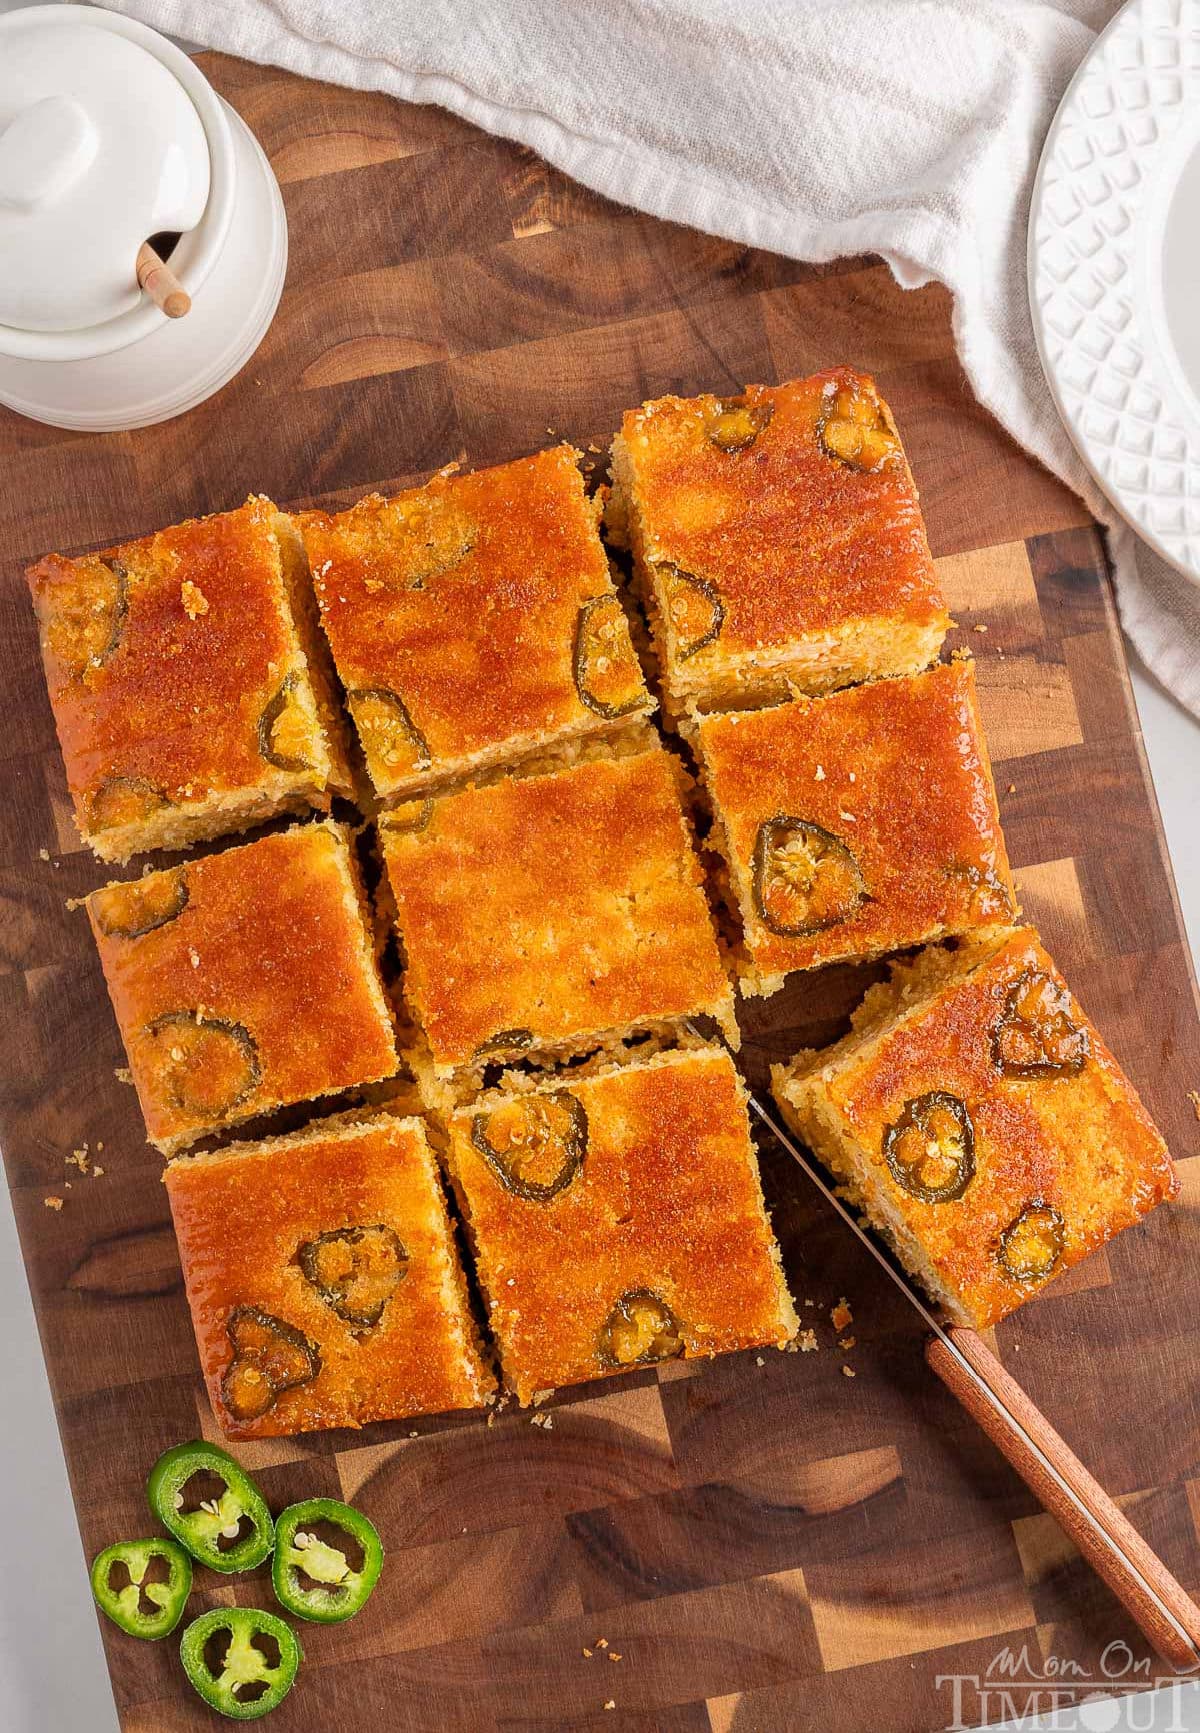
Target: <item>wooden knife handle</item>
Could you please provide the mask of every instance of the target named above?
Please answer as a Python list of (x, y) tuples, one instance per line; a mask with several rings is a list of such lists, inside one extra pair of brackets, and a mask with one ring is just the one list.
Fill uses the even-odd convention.
[[(1156, 1650), (1178, 1672), (1194, 1672), (1200, 1665), (1200, 1609), (1032, 1402), (973, 1330), (953, 1325), (946, 1331), (961, 1355), (999, 1400), (999, 1410), (938, 1337), (931, 1337), (925, 1353), (929, 1365), (980, 1426), (1064, 1530), (1090, 1565), (1107, 1583)], [(1076, 1506), (1036, 1453), (1040, 1450), (1080, 1502)], [(1168, 1608), (1190, 1643), (1164, 1614), (1154, 1595)]]

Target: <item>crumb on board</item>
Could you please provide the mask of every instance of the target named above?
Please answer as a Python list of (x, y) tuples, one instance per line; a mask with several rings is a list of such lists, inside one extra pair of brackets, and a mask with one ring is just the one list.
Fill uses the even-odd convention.
[(988, 626), (985, 624), (976, 623), (972, 628), (975, 633), (986, 634), (988, 631)]
[(608, 1649), (608, 1640), (606, 1637), (602, 1637), (596, 1640), (595, 1645), (598, 1648), (604, 1650)]
[(848, 1378), (854, 1378), (856, 1374), (855, 1370), (849, 1365), (844, 1363), (841, 1367), (842, 1375)]
[(1016, 784), (1010, 782), (1007, 786), (1006, 792), (1010, 795), (1015, 794), (1016, 790)]
[(594, 1651), (586, 1646), (582, 1648), (582, 1653), (585, 1658), (593, 1658)]
[(616, 1707), (615, 1700), (609, 1698), (603, 1706), (605, 1710), (614, 1710)]
[(1198, 1121), (1200, 1121), (1200, 1091), (1188, 1091), (1188, 1098), (1192, 1106), (1193, 1112)]
[(620, 1662), (623, 1658), (621, 1653), (610, 1650), (607, 1658), (612, 1662)]
[(50, 858), (49, 852), (44, 846), (38, 849), (38, 858), (44, 862), (49, 862)]
[(844, 1351), (849, 1351), (856, 1346), (856, 1337), (852, 1335), (839, 1338), (839, 1347)]
[(843, 1295), (831, 1309), (830, 1314), (831, 1323), (835, 1331), (845, 1331), (853, 1321), (853, 1313), (848, 1301)]
[(210, 605), (207, 598), (197, 585), (191, 579), (185, 579), (181, 586), (181, 600), (185, 613), (193, 620), (208, 613)]
[(64, 1199), (60, 1196), (51, 1194), (44, 1197), (43, 1202), (45, 1207), (57, 1211), (61, 1211), (64, 1204)]
[(765, 1366), (765, 1361), (763, 1356), (757, 1354), (756, 1359), (756, 1365), (760, 1367)]
[(127, 1067), (119, 1067), (114, 1070), (113, 1075), (118, 1082), (132, 1086), (133, 1081), (131, 1070)]
[(92, 1171), (92, 1177), (97, 1178), (104, 1177), (105, 1169), (101, 1164), (93, 1164)]
[(818, 1344), (815, 1332), (812, 1328), (801, 1332), (796, 1339), (799, 1351), (803, 1353), (814, 1352), (818, 1350)]

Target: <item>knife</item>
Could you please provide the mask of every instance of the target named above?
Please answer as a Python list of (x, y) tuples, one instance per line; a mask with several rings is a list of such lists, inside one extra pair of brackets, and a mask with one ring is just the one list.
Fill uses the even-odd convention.
[(1129, 1612), (1158, 1654), (1180, 1675), (1200, 1670), (1200, 1609), (973, 1329), (942, 1322), (882, 1244), (866, 1231), (817, 1166), (754, 1094), (748, 1092), (749, 1107), (915, 1309), (930, 1333), (925, 1352), (926, 1362), (985, 1432)]

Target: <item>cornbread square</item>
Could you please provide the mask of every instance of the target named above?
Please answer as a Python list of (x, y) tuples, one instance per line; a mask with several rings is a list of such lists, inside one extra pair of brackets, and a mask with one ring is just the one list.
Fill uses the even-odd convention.
[(388, 801), (499, 762), (512, 762), (547, 745), (610, 730), (615, 723), (652, 707), (598, 531), (598, 506), (585, 495), (575, 449), (565, 444), (519, 461), (465, 475), (442, 472), (425, 485), (387, 500), (375, 494), (336, 516), (312, 512), (301, 517), (323, 621), (375, 788)]
[(822, 691), (885, 674), (917, 671), (935, 659), (950, 622), (935, 576), (913, 479), (890, 411), (868, 375), (843, 367), (775, 387), (751, 385), (737, 398), (666, 396), (627, 413), (612, 447), (613, 493), (607, 520), (614, 539), (629, 541), (650, 617), (669, 706), (675, 712)]
[(204, 1377), (214, 1412), (227, 1435), (234, 1438), (271, 1436), (481, 1406), (495, 1386), (483, 1360), (434, 1158), (421, 1119), (380, 1116), (358, 1121), (344, 1116), (288, 1136), (173, 1161), (165, 1175)]
[(1163, 1200), (1175, 1196), (1178, 1182), (1165, 1145), (1130, 1084), (1063, 981), (1033, 929), (1000, 927), (974, 934), (955, 949), (933, 948), (892, 969), (891, 979), (868, 992), (845, 1039), (823, 1052), (806, 1052), (774, 1075), (774, 1090), (784, 1114), (953, 1321), (984, 1329)]
[(583, 1075), (572, 1073), (528, 1087), (528, 1078), (509, 1078), (452, 1118), (448, 1157), (508, 1384), (526, 1404), (535, 1392), (679, 1355), (690, 1359), (753, 1346), (785, 1346), (798, 1327), (767, 1214), (750, 1137), (745, 1092), (726, 1052), (701, 1046)]
[(381, 821), (380, 834), (405, 962), (404, 995), (423, 1047), (412, 1061), (435, 1100), (460, 1070), (507, 1057), (561, 1057), (618, 1041), (632, 1032), (670, 1028), (697, 1014), (713, 1015), (736, 1040), (731, 989), (720, 956), (681, 799), (682, 769), (669, 753), (655, 746), (620, 756), (589, 759), (567, 768), (449, 792)]
[(350, 778), (299, 536), (269, 500), (254, 496), (239, 510), (190, 521), (104, 552), (72, 559), (50, 554), (27, 572), (37, 614), (47, 682), (80, 836), (101, 859), (120, 863), (145, 850), (181, 848), (202, 839), (239, 831), (277, 814), (329, 808), (331, 794), (350, 792)]
[(92, 893), (85, 901), (151, 1143), (168, 1155), (211, 1133), (282, 1105), (305, 1101), (392, 1076), (399, 1067), (393, 1032), (347, 830), (328, 821), (302, 826)]
[(744, 948), (738, 962), (743, 992), (767, 995), (779, 989), (787, 972), (842, 960), (870, 957), (1012, 917), (1016, 903), (977, 702), (972, 662), (960, 659), (918, 675), (885, 679), (817, 698), (792, 700), (774, 708), (704, 717), (695, 736), (715, 817), (712, 840), (724, 856), (730, 900), (741, 922)]

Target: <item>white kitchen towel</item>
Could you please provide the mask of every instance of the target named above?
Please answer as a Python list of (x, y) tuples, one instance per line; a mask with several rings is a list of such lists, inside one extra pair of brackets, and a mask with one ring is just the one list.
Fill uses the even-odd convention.
[(1123, 525), (1088, 477), (1056, 414), (1038, 362), (1024, 282), (1028, 205), (1042, 140), (1072, 72), (1117, 7), (1116, 0), (109, 0), (110, 4), (166, 32), (311, 76), (443, 106), (490, 131), (526, 144), (573, 177), (614, 200), (744, 243), (814, 262), (865, 251), (880, 253), (906, 288), (937, 279), (953, 292), (955, 340), (976, 394), (1017, 440), (1084, 497), (1110, 527), (1122, 623), (1147, 664), (1177, 697), (1200, 716), (1200, 589), (1171, 569)]

